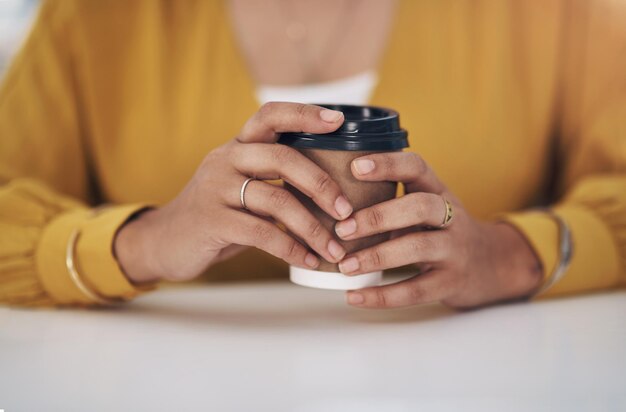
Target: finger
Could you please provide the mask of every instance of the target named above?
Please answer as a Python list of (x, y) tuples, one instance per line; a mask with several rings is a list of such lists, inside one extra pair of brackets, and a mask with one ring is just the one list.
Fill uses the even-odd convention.
[(442, 194), (446, 189), (433, 171), (419, 155), (411, 152), (391, 152), (389, 153), (378, 153), (360, 157), (352, 161), (351, 168), (353, 174), (358, 180), (375, 181), (395, 181), (404, 183), (407, 187), (408, 192), (424, 191), (438, 194)]
[(242, 143), (259, 142), (271, 143), (277, 140), (278, 133), (285, 132), (303, 132), (320, 134), (334, 131), (343, 123), (344, 117), (342, 112), (328, 109), (313, 105), (285, 102), (270, 102), (264, 104), (246, 123), (237, 139)]
[(319, 259), (309, 252), (303, 245), (270, 222), (243, 212), (234, 212), (232, 218), (233, 225), (230, 230), (224, 234), (224, 238), (230, 243), (255, 247), (281, 259), (292, 265), (307, 268), (316, 268), (319, 264)]
[[(269, 216), (284, 224), (286, 228), (301, 239), (326, 260), (332, 262), (337, 262), (342, 259), (346, 252), (342, 246), (334, 239), (330, 231), (323, 226), (317, 218), (307, 209), (289, 192), (283, 188), (260, 181), (251, 181), (247, 187), (245, 194), (246, 207), (253, 212), (265, 216)], [(237, 199), (237, 207), (240, 201)]]
[(396, 283), (389, 285), (368, 288), (347, 292), (347, 302), (356, 307), (377, 309), (405, 307), (420, 304), (435, 302), (445, 299), (453, 288), (453, 280), (445, 271), (434, 270), (433, 271)]
[(267, 144), (240, 144), (234, 156), (233, 165), (243, 175), (259, 177), (265, 179), (282, 179), (296, 188), (310, 198), (323, 210), (337, 220), (341, 220), (349, 216), (353, 209), (336, 182), (324, 171), (317, 165), (293, 148), (278, 144), (271, 145)]
[(437, 226), (442, 224), (446, 215), (446, 206), (443, 198), (439, 195), (421, 192), (414, 192), (396, 199), (389, 200), (355, 212), (353, 216), (336, 224), (335, 229), (338, 236), (346, 240), (354, 239), (417, 225), (424, 226)]
[(423, 232), (414, 232), (404, 236), (387, 241), (366, 249), (361, 250), (346, 256), (339, 264), (339, 268), (342, 273), (348, 275), (355, 275), (392, 268), (414, 263), (437, 263), (449, 257), (449, 238), (450, 234), (446, 231), (425, 231)]

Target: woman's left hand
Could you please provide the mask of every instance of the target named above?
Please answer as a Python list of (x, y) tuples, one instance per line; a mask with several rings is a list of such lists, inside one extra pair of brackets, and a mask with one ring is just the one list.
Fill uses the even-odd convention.
[[(460, 202), (436, 176), (432, 169), (417, 155), (408, 151), (367, 155), (354, 160), (351, 165), (353, 176), (362, 181), (396, 181), (405, 184), (405, 195), (355, 212), (352, 217), (337, 223), (335, 229), (340, 238), (349, 240), (385, 232), (392, 232), (391, 240), (346, 256), (339, 264), (341, 272), (347, 275), (354, 275), (412, 264), (419, 270), (418, 276), (393, 284), (347, 292), (348, 303), (362, 308), (393, 308), (438, 301), (455, 308), (469, 308), (529, 296), (540, 284), (542, 277), (541, 265), (533, 250), (521, 233), (507, 223), (488, 223), (477, 221), (465, 210)], [(441, 227), (446, 215), (446, 199), (452, 205), (453, 217), (446, 227)]]

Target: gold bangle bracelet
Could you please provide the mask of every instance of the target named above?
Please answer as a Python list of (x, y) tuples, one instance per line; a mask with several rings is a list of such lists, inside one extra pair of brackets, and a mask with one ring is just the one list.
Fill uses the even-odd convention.
[(76, 268), (74, 259), (75, 253), (76, 245), (80, 236), (80, 229), (75, 229), (71, 234), (67, 244), (65, 263), (71, 280), (78, 289), (87, 297), (95, 303), (103, 305), (114, 305), (123, 302), (122, 300), (107, 298), (91, 288), (83, 281)]

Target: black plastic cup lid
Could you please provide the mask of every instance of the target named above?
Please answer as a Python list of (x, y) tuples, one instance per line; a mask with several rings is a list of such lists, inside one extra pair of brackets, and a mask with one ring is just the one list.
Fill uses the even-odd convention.
[(407, 131), (400, 127), (399, 115), (396, 111), (387, 108), (371, 106), (337, 105), (329, 104), (317, 104), (323, 107), (343, 112), (345, 118), (344, 122), (336, 131), (326, 134), (315, 134), (299, 132), (282, 133), (278, 140), (278, 143), (297, 148), (351, 151), (390, 151), (402, 149), (408, 147)]

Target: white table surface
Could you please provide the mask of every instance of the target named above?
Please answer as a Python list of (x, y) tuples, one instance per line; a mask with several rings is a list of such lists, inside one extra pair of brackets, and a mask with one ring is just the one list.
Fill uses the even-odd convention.
[(123, 308), (104, 310), (32, 310), (0, 308), (0, 411), (185, 411), (190, 410), (295, 411), (539, 411), (626, 411), (626, 292), (508, 305), (459, 314), (437, 305), (383, 312), (348, 308), (341, 292), (315, 290), (280, 282), (201, 285), (164, 289), (140, 298)]

